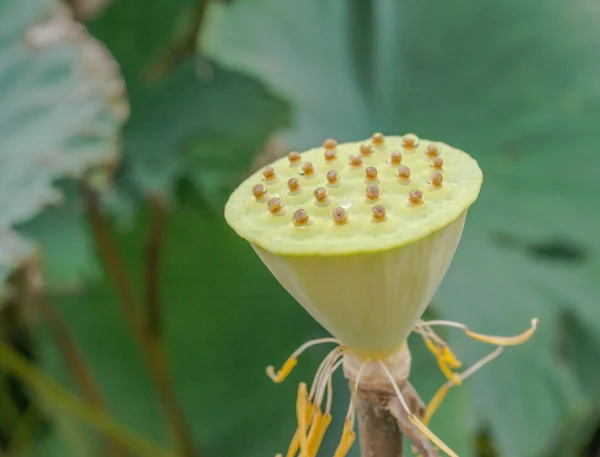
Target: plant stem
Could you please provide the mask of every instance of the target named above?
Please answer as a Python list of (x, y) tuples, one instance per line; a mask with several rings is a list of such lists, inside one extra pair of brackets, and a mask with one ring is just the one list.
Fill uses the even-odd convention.
[(13, 375), (40, 395), (50, 404), (67, 412), (87, 423), (126, 446), (141, 456), (148, 457), (174, 457), (171, 453), (156, 446), (117, 424), (104, 412), (87, 404), (65, 390), (59, 385), (30, 364), (19, 354), (6, 344), (0, 342), (0, 368)]
[[(71, 373), (88, 404), (100, 411), (107, 413), (108, 410), (102, 398), (99, 387), (95, 381), (91, 372), (84, 359), (83, 355), (80, 350), (68, 327), (63, 320), (57, 309), (40, 294), (37, 300), (37, 304), (55, 339), (65, 364)], [(107, 455), (115, 457), (120, 457), (125, 455), (125, 451), (121, 445), (113, 439), (107, 436)]]
[[(176, 397), (170, 374), (169, 365), (160, 340), (158, 336), (160, 332), (160, 305), (158, 285), (147, 285), (148, 313), (147, 317), (152, 319), (152, 326), (144, 321), (138, 301), (118, 246), (114, 239), (107, 219), (101, 211), (98, 197), (92, 189), (84, 188), (84, 194), (86, 199), (93, 233), (101, 260), (117, 294), (123, 311), (131, 330), (141, 349), (142, 354), (157, 392), (178, 452), (185, 457), (194, 457), (198, 455), (184, 418), (184, 414)], [(151, 276), (153, 280), (158, 282), (158, 262), (164, 222), (164, 213), (157, 218), (155, 213), (152, 224), (160, 223), (159, 228), (151, 227), (151, 241), (157, 245), (151, 249), (147, 247), (147, 254), (155, 252), (152, 256), (152, 265), (146, 267), (147, 275)]]
[(360, 441), (361, 457), (402, 457), (403, 453), (402, 442), (402, 436), (396, 420), (385, 407), (391, 396), (390, 392), (385, 392), (367, 391), (359, 388), (357, 392), (357, 413)]
[(150, 230), (146, 244), (145, 253), (145, 292), (146, 314), (147, 330), (151, 339), (159, 340), (162, 336), (161, 319), (161, 294), (160, 265), (166, 222), (166, 212), (163, 203), (159, 197), (150, 197), (149, 202), (151, 213)]
[[(382, 386), (378, 389), (359, 387), (357, 394), (357, 413), (361, 446), (361, 457), (402, 457), (403, 453), (402, 438), (407, 437), (416, 452), (423, 457), (439, 457), (437, 450), (421, 432), (415, 428), (402, 407), (391, 386)], [(425, 411), (425, 407), (417, 392), (409, 381), (405, 380), (399, 386), (412, 414), (422, 418)]]

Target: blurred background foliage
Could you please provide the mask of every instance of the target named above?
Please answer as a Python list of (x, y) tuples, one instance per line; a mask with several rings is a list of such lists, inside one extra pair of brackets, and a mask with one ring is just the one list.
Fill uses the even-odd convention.
[[(600, 454), (600, 284), (600, 213), (597, 203), (600, 131), (600, 3), (592, 0), (509, 0), (502, 2), (422, 0), (70, 0), (2, 0), (0, 12), (0, 454), (11, 456), (262, 456), (284, 451), (294, 428), (295, 381), (310, 379), (324, 352), (309, 352), (287, 384), (271, 385), (263, 367), (281, 362), (302, 341), (325, 334), (279, 286), (249, 247), (226, 226), (221, 211), (229, 192), (252, 170), (286, 152), (319, 144), (326, 136), (349, 142), (379, 131), (395, 134), (413, 131), (424, 137), (443, 140), (470, 152), (482, 165), (485, 181), (480, 200), (473, 206), (458, 254), (428, 313), (490, 333), (507, 334), (521, 331), (533, 315), (542, 318), (537, 335), (528, 345), (511, 350), (460, 388), (452, 391), (431, 426), (460, 456), (594, 456)], [(419, 340), (412, 341), (414, 383), (425, 400), (443, 380)], [(450, 331), (446, 336), (466, 362), (474, 361), (485, 349)], [(340, 374), (334, 404), (343, 418), (349, 396)], [(340, 420), (331, 427), (321, 455), (334, 454)]]

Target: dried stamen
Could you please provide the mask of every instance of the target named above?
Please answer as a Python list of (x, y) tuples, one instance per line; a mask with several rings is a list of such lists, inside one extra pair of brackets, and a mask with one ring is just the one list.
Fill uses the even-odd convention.
[(311, 162), (306, 162), (302, 165), (302, 169), (303, 171), (305, 176), (310, 176), (314, 175), (314, 168)]
[(378, 222), (385, 220), (386, 216), (386, 210), (384, 206), (382, 205), (375, 205), (372, 209), (372, 211), (373, 219)]
[(402, 181), (407, 181), (410, 179), (411, 173), (410, 168), (406, 166), (402, 165), (400, 166), (399, 166), (397, 170), (397, 174), (398, 178)]
[(380, 197), (381, 191), (379, 186), (375, 185), (369, 185), (366, 189), (366, 198), (370, 200), (375, 201), (379, 199)]
[(426, 150), (426, 154), (429, 158), (433, 158), (438, 156), (439, 155), (439, 151), (438, 147), (435, 143), (431, 143), (427, 146)]
[(419, 205), (423, 203), (423, 192), (419, 190), (415, 189), (410, 191), (409, 194), (408, 201), (413, 205)]
[(443, 166), (443, 160), (439, 157), (434, 157), (432, 161), (432, 168), (435, 170), (442, 170)]
[(431, 174), (431, 185), (436, 188), (440, 188), (442, 187), (443, 177), (441, 173), (437, 171), (436, 171)]
[(416, 135), (412, 134), (407, 134), (403, 136), (403, 145), (404, 149), (409, 150), (414, 149), (418, 144), (418, 139)]
[(336, 160), (337, 158), (335, 149), (331, 150), (327, 150), (324, 152), (324, 156), (327, 163), (330, 163)]
[(254, 197), (258, 200), (262, 199), (265, 195), (266, 191), (265, 187), (261, 184), (256, 184), (252, 189), (252, 193)]
[(390, 162), (393, 166), (397, 166), (401, 163), (402, 159), (402, 155), (401, 153), (397, 151), (393, 151), (390, 156)]
[(319, 187), (315, 189), (314, 194), (316, 201), (320, 203), (325, 202), (327, 199), (327, 190), (323, 187)]
[(374, 133), (371, 138), (371, 141), (374, 146), (377, 147), (383, 146), (385, 138), (383, 134), (378, 132), (379, 133)]
[(288, 159), (290, 163), (290, 164), (294, 165), (300, 163), (301, 157), (300, 153), (296, 151), (293, 151), (288, 154)]
[(268, 181), (271, 181), (275, 179), (276, 177), (275, 170), (271, 167), (265, 167), (263, 170), (263, 174), (264, 178)]
[(365, 169), (365, 175), (367, 180), (372, 181), (376, 180), (378, 176), (378, 172), (376, 168), (371, 166)]
[(337, 142), (335, 139), (329, 138), (324, 141), (323, 146), (326, 150), (335, 150), (337, 146)]
[(357, 168), (361, 166), (362, 166), (362, 160), (361, 156), (357, 155), (351, 155), (349, 159), (349, 163), (353, 168)]
[(348, 218), (347, 212), (344, 208), (340, 207), (335, 208), (332, 213), (332, 218), (335, 223), (341, 225), (346, 223)]
[(301, 226), (305, 226), (309, 221), (309, 217), (307, 212), (303, 209), (298, 209), (293, 215), (292, 219), (295, 226), (299, 227)]
[(336, 184), (339, 180), (339, 173), (335, 170), (330, 170), (327, 174), (327, 179), (330, 184)]
[(370, 156), (372, 152), (372, 148), (371, 145), (367, 144), (361, 144), (359, 149), (362, 156), (366, 157)]
[(276, 215), (280, 214), (282, 210), (283, 206), (282, 201), (278, 198), (273, 198), (268, 201), (267, 206), (271, 214)]

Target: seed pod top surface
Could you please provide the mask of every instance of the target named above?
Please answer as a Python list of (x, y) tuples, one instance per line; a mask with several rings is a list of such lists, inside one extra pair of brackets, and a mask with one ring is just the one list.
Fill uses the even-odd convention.
[[(345, 255), (383, 251), (403, 246), (423, 238), (455, 221), (477, 198), (482, 181), (482, 173), (476, 161), (466, 153), (444, 143), (436, 142), (437, 158), (443, 160), (443, 170), (436, 166), (427, 148), (433, 142), (412, 136), (409, 148), (405, 136), (386, 136), (375, 144), (372, 139), (335, 145), (337, 161), (329, 162), (325, 158), (323, 145), (300, 153), (300, 166), (284, 157), (268, 165), (266, 178), (264, 169), (259, 170), (243, 182), (232, 194), (225, 208), (225, 216), (228, 222), (241, 237), (263, 249), (275, 254), (299, 256), (312, 255)], [(393, 153), (400, 152), (402, 157), (402, 165), (410, 169), (410, 179), (398, 177), (398, 165), (392, 161)], [(374, 223), (372, 209), (374, 204), (384, 205), (386, 212), (385, 221)], [(293, 214), (301, 208), (309, 215), (310, 222), (302, 226), (293, 223)], [(382, 193), (376, 202), (365, 197), (365, 189), (370, 184), (376, 184)], [(286, 211), (275, 214), (268, 210), (267, 201), (279, 197)], [(331, 213), (340, 206), (347, 211), (347, 221), (343, 224), (336, 224)], [(326, 188), (328, 197), (326, 203), (315, 201), (314, 191), (318, 187)], [(301, 191), (290, 194), (287, 184), (290, 178), (298, 179)], [(260, 183), (266, 189), (266, 198), (257, 199), (252, 190)], [(365, 180), (365, 170), (368, 166), (377, 169), (376, 181)], [(422, 201), (416, 205), (410, 198), (410, 192), (415, 190), (422, 192)], [(432, 185), (432, 172), (443, 174), (443, 185)], [(339, 179), (333, 184), (326, 176), (332, 170), (338, 171)], [(361, 156), (361, 148), (366, 144), (372, 145), (372, 154)], [(362, 157), (361, 166), (352, 166), (351, 156)], [(306, 173), (302, 164), (311, 163), (311, 173)], [(439, 182), (439, 176), (434, 174), (435, 182)]]

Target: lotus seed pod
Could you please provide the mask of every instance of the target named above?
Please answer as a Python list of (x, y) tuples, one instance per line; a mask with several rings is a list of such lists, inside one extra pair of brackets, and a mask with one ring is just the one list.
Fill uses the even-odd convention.
[(402, 155), (401, 153), (397, 151), (393, 151), (390, 156), (390, 161), (391, 165), (396, 166), (400, 165), (400, 164), (402, 160)]
[(438, 156), (439, 155), (439, 151), (438, 146), (434, 143), (430, 143), (427, 147), (425, 153), (426, 151), (426, 155), (430, 158), (434, 158)]
[(382, 205), (375, 205), (372, 209), (373, 220), (377, 222), (380, 222), (386, 219), (386, 210), (384, 206)]
[(435, 188), (440, 188), (442, 187), (443, 177), (441, 173), (436, 171), (432, 173), (431, 178), (431, 185)]
[(352, 168), (358, 168), (362, 166), (362, 160), (361, 156), (357, 155), (351, 155), (349, 159), (349, 163)]
[(309, 217), (307, 212), (303, 209), (298, 209), (294, 214), (292, 220), (293, 218), (293, 224), (298, 227), (305, 226), (309, 221)]
[(333, 220), (335, 224), (342, 225), (346, 223), (348, 219), (348, 215), (346, 210), (342, 207), (338, 207), (333, 210), (332, 215), (332, 220)]
[(326, 201), (328, 197), (327, 192), (327, 190), (323, 187), (317, 187), (314, 192), (315, 200), (320, 203), (322, 203)]
[(331, 163), (335, 161), (337, 159), (335, 150), (325, 150), (324, 155), (325, 160), (327, 163)]
[(362, 156), (364, 157), (368, 157), (370, 156), (372, 152), (372, 148), (371, 145), (364, 143), (366, 144), (361, 144), (359, 149)]
[[(377, 202), (366, 199), (365, 173), (357, 173), (347, 159), (358, 152), (361, 144), (374, 140), (337, 144), (335, 150), (340, 159), (327, 175), (314, 173), (314, 186), (328, 188), (330, 207), (315, 205), (316, 197), (311, 191), (288, 196), (287, 181), (298, 176), (298, 170), (291, 167), (286, 156), (269, 165), (280, 179), (268, 184), (269, 194), (279, 196), (279, 211), (283, 214), (283, 207), (292, 214), (301, 209), (311, 208), (310, 221), (298, 232), (298, 226), (286, 217), (274, 217), (270, 214), (278, 206), (257, 204), (252, 189), (263, 178), (262, 170), (249, 177), (232, 194), (225, 208), (225, 219), (239, 235), (249, 241), (261, 259), (282, 285), (310, 314), (347, 348), (360, 357), (385, 357), (396, 353), (405, 343), (407, 336), (428, 305), (448, 269), (461, 236), (468, 208), (477, 198), (482, 180), (481, 169), (468, 154), (442, 143), (435, 143), (444, 156), (443, 164), (445, 179), (452, 175), (452, 183), (433, 190), (433, 159), (425, 153), (431, 141), (415, 139), (412, 150), (408, 154), (406, 137), (386, 136), (383, 145), (372, 149), (368, 165), (378, 169), (377, 185), (381, 193)], [(303, 163), (323, 163), (324, 148), (320, 146), (301, 153)], [(402, 164), (390, 169), (391, 151), (403, 151)], [(410, 185), (402, 185), (401, 177), (406, 173), (410, 178)]]
[(376, 147), (380, 147), (384, 145), (385, 139), (384, 135), (381, 133), (375, 133), (371, 136), (371, 140), (372, 144)]
[(289, 191), (293, 193), (298, 191), (300, 188), (299, 182), (297, 178), (290, 178), (287, 184)]
[(266, 191), (265, 187), (261, 184), (256, 184), (252, 189), (252, 193), (256, 199), (256, 200), (260, 200), (261, 199), (266, 195)]
[(301, 158), (300, 154), (296, 151), (295, 151), (288, 153), (288, 159), (290, 163), (290, 164), (295, 165), (301, 162)]
[(326, 150), (335, 150), (337, 145), (337, 141), (335, 139), (329, 138), (324, 141), (323, 146)]
[(335, 170), (330, 170), (327, 174), (327, 179), (330, 184), (337, 184), (339, 181), (339, 173)]
[(410, 169), (406, 166), (402, 165), (398, 167), (397, 171), (397, 175), (400, 181), (406, 182), (410, 179), (411, 173)]
[(277, 215), (281, 213), (283, 206), (281, 200), (278, 198), (272, 198), (267, 202), (267, 206), (270, 213), (274, 215)]
[(271, 167), (265, 167), (263, 170), (263, 176), (266, 181), (273, 181), (276, 177), (276, 175), (274, 169)]
[(365, 170), (365, 177), (367, 181), (373, 181), (377, 180), (378, 174), (378, 172), (376, 168), (374, 167), (367, 167)]
[(412, 150), (418, 146), (419, 142), (418, 138), (416, 135), (412, 134), (407, 134), (403, 136), (403, 145), (404, 149), (408, 150)]
[(410, 204), (415, 206), (420, 205), (423, 203), (423, 192), (417, 189), (413, 190), (410, 190), (408, 198)]
[(379, 186), (375, 185), (369, 185), (366, 189), (366, 198), (369, 200), (375, 201), (379, 199), (380, 197), (381, 191)]
[(305, 162), (302, 166), (302, 170), (305, 176), (310, 177), (314, 175), (314, 168), (311, 162)]

